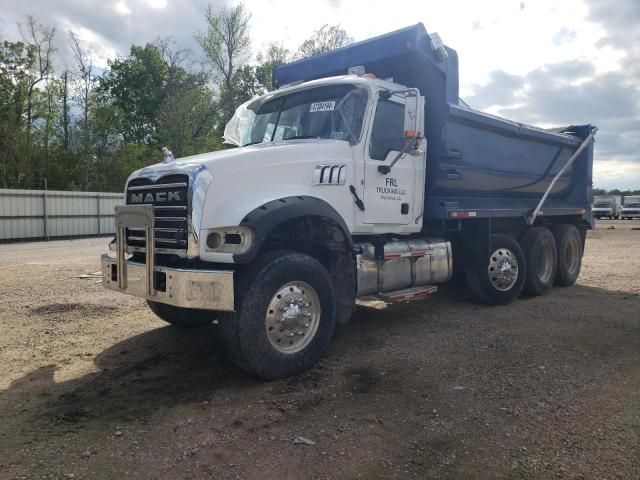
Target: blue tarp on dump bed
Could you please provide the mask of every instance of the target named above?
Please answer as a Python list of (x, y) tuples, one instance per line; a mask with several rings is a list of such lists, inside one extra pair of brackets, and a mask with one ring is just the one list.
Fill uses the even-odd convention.
[[(291, 83), (344, 74), (353, 66), (364, 65), (365, 71), (406, 86), (419, 88), (426, 100), (426, 137), (428, 142), (425, 214), (428, 219), (448, 218), (453, 210), (473, 210), (478, 217), (525, 216), (531, 212), (553, 178), (592, 130), (590, 125), (568, 127), (563, 130), (544, 130), (476, 111), (461, 104), (458, 97), (458, 56), (454, 49), (446, 47), (447, 59), (439, 60), (425, 27), (419, 24), (329, 52), (277, 67), (273, 72), (273, 86), (277, 87)], [(593, 143), (559, 179), (544, 206), (544, 215), (589, 214), (592, 180)]]

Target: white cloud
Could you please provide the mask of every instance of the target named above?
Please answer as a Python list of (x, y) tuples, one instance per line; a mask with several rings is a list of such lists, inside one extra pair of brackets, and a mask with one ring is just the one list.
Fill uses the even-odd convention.
[(124, 0), (121, 0), (115, 4), (115, 8), (116, 12), (122, 15), (130, 15), (132, 12), (130, 8), (129, 8)]
[(601, 161), (594, 164), (594, 188), (614, 189), (617, 188), (621, 190), (635, 190), (639, 188), (640, 170), (640, 162), (620, 161), (613, 160), (609, 161)]
[(151, 7), (155, 9), (162, 9), (166, 7), (168, 2), (167, 0), (146, 0), (146, 3)]

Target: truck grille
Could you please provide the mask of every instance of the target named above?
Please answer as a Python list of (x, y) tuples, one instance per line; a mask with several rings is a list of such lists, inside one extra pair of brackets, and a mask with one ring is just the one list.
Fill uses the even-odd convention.
[[(155, 181), (147, 178), (138, 178), (131, 180), (127, 187), (126, 201), (127, 205), (154, 205), (155, 226), (154, 231), (156, 253), (174, 253), (186, 251), (187, 245), (188, 213), (187, 193), (188, 189), (188, 175), (173, 174), (164, 176)], [(144, 228), (128, 228), (126, 233), (127, 245), (139, 251), (146, 250)]]

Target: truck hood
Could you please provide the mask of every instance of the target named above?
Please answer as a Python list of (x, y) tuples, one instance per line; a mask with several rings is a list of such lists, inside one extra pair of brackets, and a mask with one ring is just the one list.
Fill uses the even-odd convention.
[(252, 171), (257, 167), (264, 167), (267, 163), (270, 167), (274, 167), (299, 162), (302, 157), (307, 161), (317, 160), (327, 162), (334, 160), (344, 160), (346, 152), (350, 152), (351, 147), (347, 141), (325, 139), (321, 140), (311, 139), (301, 139), (278, 142), (272, 142), (200, 154), (181, 158), (169, 163), (160, 163), (148, 166), (133, 172), (129, 178), (146, 177), (154, 180), (166, 174), (173, 173), (188, 173), (203, 167), (209, 170), (214, 177), (240, 171)]

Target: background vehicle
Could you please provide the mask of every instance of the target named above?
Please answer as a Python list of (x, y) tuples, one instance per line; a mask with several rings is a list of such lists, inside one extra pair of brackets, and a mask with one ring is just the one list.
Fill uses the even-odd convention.
[(621, 210), (621, 218), (626, 219), (640, 218), (640, 196), (625, 196), (623, 200), (623, 206)]
[(132, 174), (126, 186), (127, 206), (116, 208), (116, 258), (106, 255), (101, 259), (105, 287), (143, 297), (162, 319), (182, 327), (218, 320), (225, 346), (237, 365), (263, 378), (281, 378), (301, 372), (315, 363), (324, 353), (337, 323), (349, 321), (357, 297), (375, 295), (391, 302), (418, 299), (434, 293), (437, 284), (449, 281), (455, 269), (465, 276), (474, 299), (494, 306), (511, 302), (521, 294), (542, 295), (555, 285), (571, 286), (579, 275), (586, 231), (592, 224), (590, 206), (594, 127), (589, 125), (543, 130), (475, 111), (458, 101), (458, 55), (420, 24), (273, 69), (273, 83), (277, 90), (240, 106), (224, 132), (227, 140), (240, 148), (200, 155), (144, 168)]
[(620, 217), (622, 206), (622, 200), (620, 195), (610, 195), (608, 196), (594, 196), (592, 210), (594, 217), (599, 218), (606, 217), (612, 219), (619, 219)]

